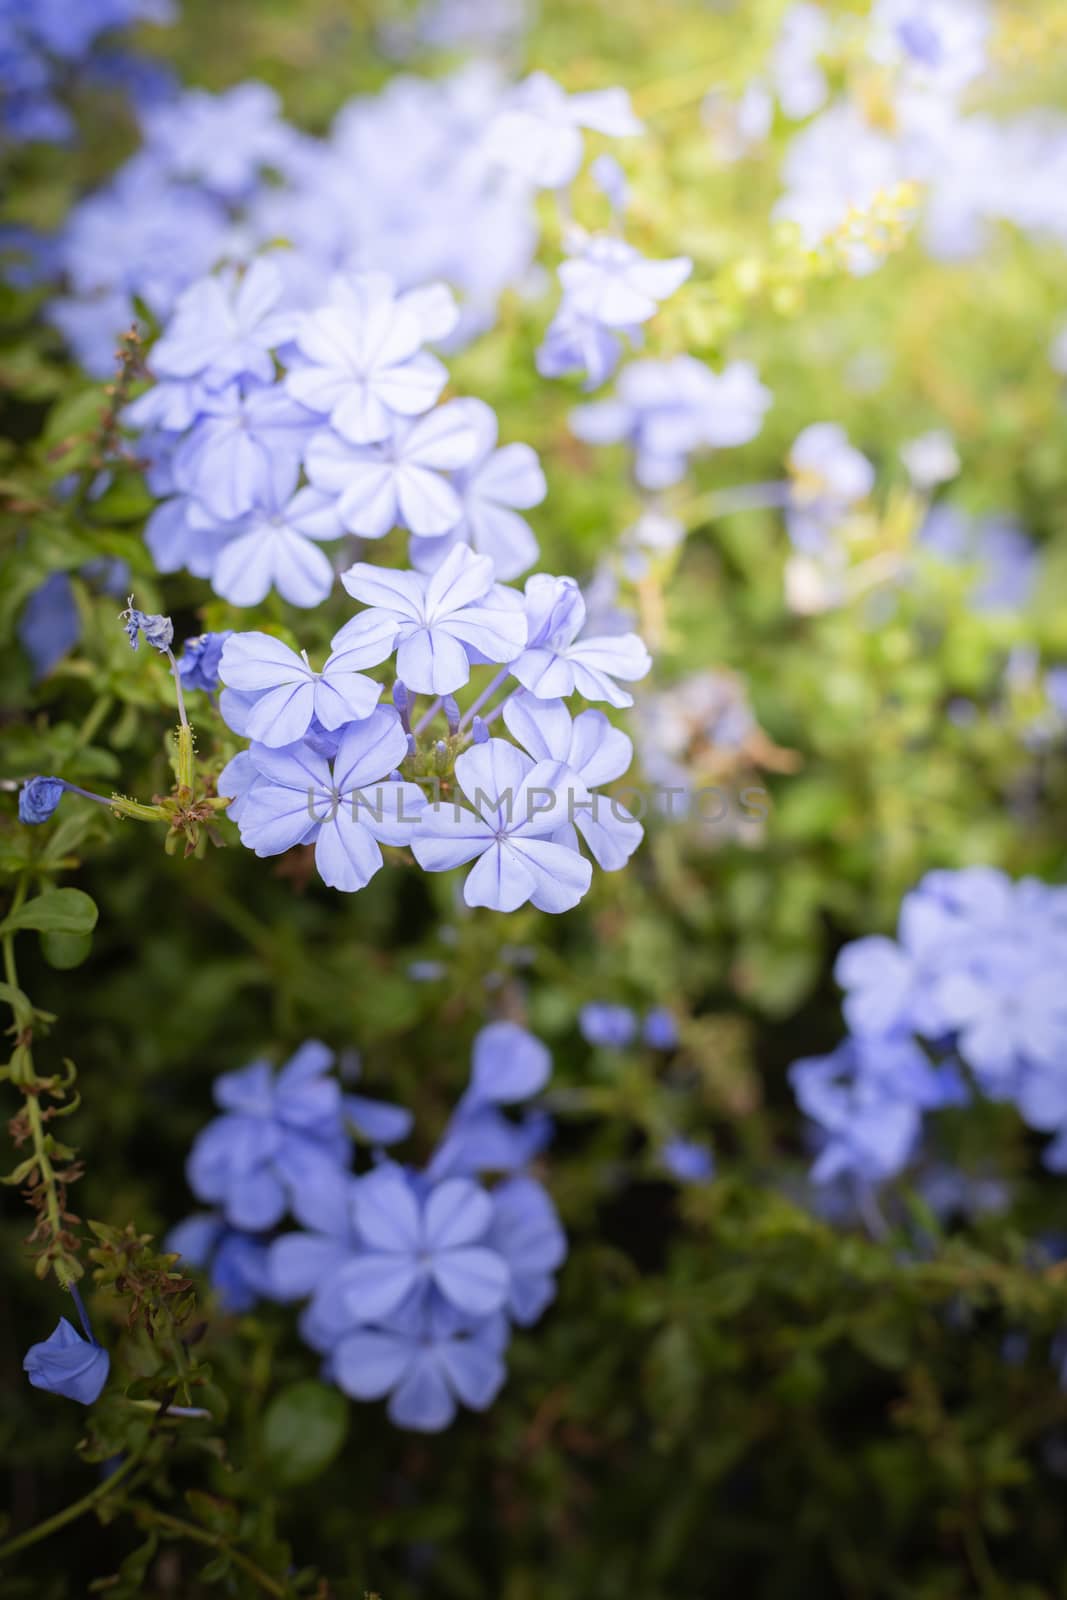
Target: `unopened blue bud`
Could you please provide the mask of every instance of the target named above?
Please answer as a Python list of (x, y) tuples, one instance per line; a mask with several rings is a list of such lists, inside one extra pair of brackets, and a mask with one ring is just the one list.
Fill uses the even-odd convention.
[(459, 706), (454, 696), (448, 695), (443, 698), (443, 708), (450, 734), (454, 734), (458, 731), (461, 715)]
[(472, 726), (473, 742), (476, 744), (483, 744), (489, 741), (490, 735), (489, 730), (485, 722), (480, 716), (476, 715), (473, 720)]
[(219, 688), (219, 669), (223, 646), (233, 630), (211, 632), (185, 640), (182, 656), (177, 663), (182, 686), (187, 689), (213, 693)]
[(66, 786), (62, 780), (53, 776), (35, 776), (26, 782), (19, 794), (18, 809), (19, 820), (26, 824), (36, 825), (48, 821), (55, 812)]

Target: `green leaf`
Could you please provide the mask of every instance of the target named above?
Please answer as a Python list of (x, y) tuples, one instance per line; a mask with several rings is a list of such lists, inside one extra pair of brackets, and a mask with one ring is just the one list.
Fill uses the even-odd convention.
[(186, 1502), (197, 1521), (218, 1534), (229, 1537), (236, 1534), (239, 1524), (239, 1516), (236, 1506), (231, 1502), (196, 1489), (188, 1489), (185, 1495)]
[(232, 1563), (228, 1555), (224, 1553), (214, 1558), (201, 1568), (199, 1576), (204, 1583), (211, 1585), (217, 1584), (228, 1577), (232, 1569)]
[(263, 1445), (274, 1475), (285, 1484), (304, 1483), (316, 1477), (330, 1464), (342, 1447), (348, 1426), (348, 1405), (339, 1392), (314, 1380), (304, 1380), (290, 1385), (276, 1396), (267, 1409), (263, 1426)]
[(87, 958), (91, 950), (91, 937), (87, 934), (52, 931), (46, 931), (41, 934), (40, 940), (42, 952), (49, 965), (58, 970), (71, 970), (81, 965)]
[(96, 905), (88, 895), (74, 888), (48, 889), (8, 916), (0, 926), (0, 934), (27, 928), (44, 932), (87, 935), (95, 926), (98, 914)]
[(25, 1026), (33, 1018), (33, 1008), (32, 1003), (24, 991), (5, 982), (0, 982), (0, 1000), (10, 1007), (20, 1028)]

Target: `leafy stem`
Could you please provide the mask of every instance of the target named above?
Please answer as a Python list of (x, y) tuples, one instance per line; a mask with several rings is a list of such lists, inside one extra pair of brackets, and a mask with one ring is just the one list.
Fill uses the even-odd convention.
[(137, 1520), (146, 1526), (152, 1526), (216, 1550), (223, 1554), (239, 1568), (266, 1593), (284, 1600), (292, 1593), (291, 1589), (279, 1582), (236, 1547), (222, 1534), (216, 1533), (144, 1503), (132, 1503), (130, 1509)]
[[(55, 1090), (56, 1080), (38, 1078), (34, 1068), (32, 1050), (34, 1009), (27, 1006), (19, 988), (14, 943), (16, 929), (7, 928), (2, 937), (4, 973), (14, 1020), (15, 1045), (6, 1074), (23, 1095), (24, 1113), (12, 1121), (17, 1140), (28, 1135), (32, 1143), (32, 1155), (15, 1170), (14, 1181), (27, 1181), (29, 1198), (41, 1217), (30, 1238), (42, 1241), (42, 1276), (50, 1266), (61, 1286), (67, 1289), (82, 1274), (73, 1250), (74, 1241), (64, 1228), (63, 1179), (53, 1165), (52, 1156), (58, 1153), (66, 1157), (72, 1154), (66, 1146), (58, 1144), (46, 1130), (40, 1095)], [(29, 877), (23, 873), (16, 885), (9, 915), (14, 916), (26, 902)]]
[(0, 1562), (23, 1549), (43, 1540), (103, 1502), (142, 1460), (145, 1446), (132, 1452), (112, 1473), (85, 1496), (0, 1546)]

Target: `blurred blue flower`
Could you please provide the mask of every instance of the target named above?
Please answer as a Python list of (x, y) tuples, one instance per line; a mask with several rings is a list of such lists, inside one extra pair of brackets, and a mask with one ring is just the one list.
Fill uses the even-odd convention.
[(387, 1164), (361, 1179), (355, 1195), (355, 1221), (363, 1252), (349, 1264), (346, 1276), (351, 1314), (370, 1324), (394, 1313), (420, 1285), (432, 1284), (455, 1310), (466, 1316), (481, 1317), (501, 1309), (509, 1293), (510, 1277), (505, 1259), (485, 1242), (494, 1215), (490, 1198), (479, 1185), (467, 1178), (447, 1178), (423, 1192), (398, 1168)]
[(705, 1142), (675, 1135), (664, 1143), (660, 1151), (660, 1158), (667, 1171), (680, 1182), (699, 1184), (707, 1183), (714, 1175), (715, 1166), (712, 1151)]
[(148, 364), (153, 374), (172, 379), (197, 379), (209, 389), (218, 390), (234, 379), (249, 378), (268, 385), (274, 380), (274, 365), (271, 350), (288, 336), (294, 319), (277, 313), (284, 286), (280, 268), (269, 259), (255, 260), (242, 275), (231, 267), (193, 282), (179, 297), (172, 319), (152, 349)]
[(313, 1225), (321, 1192), (331, 1184), (335, 1171), (349, 1167), (350, 1145), (344, 1130), (344, 1104), (339, 1083), (327, 1076), (333, 1063), (333, 1054), (317, 1040), (304, 1044), (276, 1076), (267, 1062), (259, 1062), (217, 1078), (213, 1095), (222, 1112), (195, 1139), (185, 1168), (190, 1187), (197, 1198), (218, 1207), (229, 1226), (244, 1232), (262, 1232), (274, 1226), (289, 1208), (296, 1217)]
[(343, 1336), (330, 1353), (328, 1370), (339, 1387), (354, 1399), (367, 1400), (389, 1397), (388, 1416), (397, 1426), (423, 1432), (437, 1432), (451, 1424), (459, 1404), (478, 1411), (486, 1410), (501, 1389), (506, 1375), (502, 1354), (510, 1335), (505, 1317), (495, 1315), (473, 1320), (456, 1312), (441, 1295), (418, 1295), (375, 1328), (358, 1329)]
[(850, 443), (844, 429), (838, 423), (814, 423), (803, 429), (794, 441), (788, 457), (790, 498), (786, 518), (789, 537), (796, 548), (808, 555), (816, 555), (825, 550), (836, 528), (852, 510), (869, 495), (874, 484), (874, 467), (866, 457)]
[(381, 539), (399, 525), (418, 536), (441, 536), (457, 526), (464, 512), (459, 496), (446, 475), (470, 464), (479, 443), (464, 403), (453, 399), (418, 418), (395, 418), (384, 441), (368, 445), (354, 445), (332, 430), (321, 429), (313, 435), (306, 452), (305, 468), (313, 486), (336, 500), (337, 513), (345, 529), (369, 539)]
[(441, 296), (447, 300), (443, 321), (438, 314), (428, 329), (420, 310), (426, 299), (397, 295), (393, 281), (382, 271), (333, 278), (327, 305), (300, 318), (294, 339), (302, 361), (291, 367), (285, 381), (288, 392), (308, 408), (327, 416), (336, 434), (353, 445), (367, 445), (390, 439), (395, 419), (416, 417), (433, 407), (447, 383), (447, 370), (436, 357), (420, 349), (424, 339), (432, 333), (442, 337), (455, 323), (455, 308), (447, 291), (440, 287), (435, 303), (440, 313)]
[(538, 554), (538, 544), (527, 523), (518, 513), (540, 504), (548, 490), (537, 455), (528, 444), (512, 443), (497, 448), (498, 422), (491, 408), (480, 400), (466, 399), (459, 402), (478, 443), (470, 462), (456, 470), (450, 481), (461, 505), (461, 518), (447, 533), (434, 537), (416, 537), (411, 546), (411, 562), (422, 571), (433, 571), (457, 542), (469, 545), (476, 554), (491, 558), (498, 580), (513, 579), (532, 565)]
[(641, 122), (634, 115), (627, 92), (618, 87), (568, 95), (555, 81), (540, 71), (533, 73), (511, 93), (510, 102), (497, 115), (487, 131), (486, 148), (489, 158), (539, 187), (556, 189), (568, 186), (580, 170), (583, 154), (582, 126), (612, 137), (631, 137), (643, 131)]
[(584, 1039), (592, 1046), (616, 1049), (625, 1049), (635, 1040), (638, 1029), (638, 1019), (635, 1013), (626, 1006), (601, 1002), (594, 1002), (583, 1006), (579, 1014), (579, 1027)]
[(174, 485), (200, 502), (218, 536), (218, 522), (232, 522), (263, 506), (272, 507), (289, 496), (281, 494), (280, 482), (295, 481), (302, 454), (319, 420), (285, 393), (281, 385), (258, 385), (248, 380), (202, 396), (200, 416), (178, 445), (173, 458)]
[(662, 490), (682, 480), (692, 455), (701, 450), (744, 445), (757, 435), (772, 398), (750, 362), (731, 362), (718, 374), (694, 357), (682, 355), (666, 360), (638, 360), (630, 362), (620, 374), (613, 397), (579, 406), (570, 415), (571, 430), (584, 442), (601, 445), (627, 441), (634, 451), (636, 480), (645, 490)]
[(550, 1132), (543, 1116), (533, 1112), (517, 1122), (507, 1116), (502, 1108), (520, 1104), (541, 1092), (551, 1075), (551, 1057), (544, 1043), (515, 1022), (497, 1021), (481, 1029), (473, 1043), (471, 1083), (460, 1100), (427, 1167), (427, 1175), (434, 1181), (450, 1176), (491, 1172), (512, 1173), (525, 1166), (545, 1143)]
[(542, 1185), (530, 1177), (518, 1176), (503, 1182), (492, 1191), (493, 1217), (487, 1240), (506, 1262), (510, 1276), (510, 1285), (506, 1307), (509, 1314), (520, 1326), (529, 1326), (539, 1318), (556, 1294), (554, 1274), (567, 1256), (567, 1241), (552, 1201)]
[(651, 1048), (665, 1052), (673, 1050), (678, 1046), (679, 1038), (677, 1022), (671, 1011), (664, 1007), (658, 1007), (650, 1010), (645, 1017), (642, 1031), (644, 1042)]
[(219, 1213), (199, 1213), (190, 1216), (170, 1230), (164, 1241), (164, 1248), (179, 1255), (188, 1264), (206, 1271), (224, 1309), (235, 1314), (250, 1310), (259, 1300), (274, 1298), (267, 1243), (263, 1238), (229, 1227)]
[(81, 634), (81, 624), (69, 576), (64, 572), (54, 572), (32, 592), (23, 609), (18, 624), (19, 640), (33, 664), (35, 678), (43, 678), (77, 643)]
[(563, 261), (559, 268), (559, 277), (568, 307), (579, 316), (608, 329), (630, 330), (651, 318), (661, 302), (673, 294), (691, 274), (692, 262), (686, 257), (663, 260), (648, 260), (624, 240), (613, 235), (599, 235), (586, 240), (578, 253)]

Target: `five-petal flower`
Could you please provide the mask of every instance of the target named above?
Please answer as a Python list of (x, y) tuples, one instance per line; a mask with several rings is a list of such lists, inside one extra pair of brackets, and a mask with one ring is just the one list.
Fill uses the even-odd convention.
[(585, 787), (570, 769), (553, 760), (535, 763), (507, 741), (494, 738), (470, 748), (456, 759), (455, 779), (474, 810), (444, 799), (427, 805), (411, 843), (417, 861), (427, 871), (441, 871), (476, 861), (463, 886), (466, 904), (510, 912), (529, 900), (539, 910), (556, 913), (572, 909), (590, 887), (591, 866), (575, 849), (554, 839), (582, 806), (591, 804)]
[(496, 584), (493, 563), (487, 556), (475, 556), (467, 546), (458, 544), (432, 574), (405, 572), (359, 563), (341, 576), (348, 593), (369, 607), (341, 629), (332, 641), (336, 659), (362, 665), (380, 662), (397, 650), (397, 675), (407, 687), (421, 693), (449, 694), (469, 680), (471, 661), (504, 663), (515, 660), (526, 644), (526, 620), (519, 595)]

